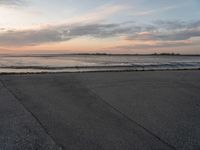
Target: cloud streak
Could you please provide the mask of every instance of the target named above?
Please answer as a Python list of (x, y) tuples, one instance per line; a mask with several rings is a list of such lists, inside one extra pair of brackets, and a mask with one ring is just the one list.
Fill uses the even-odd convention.
[(166, 7), (160, 8), (148, 10), (147, 11), (135, 12), (131, 15), (135, 16), (143, 16), (150, 15), (156, 13), (163, 12), (175, 9), (178, 7), (176, 6), (170, 6)]
[(193, 22), (187, 23), (189, 22), (171, 21), (156, 21), (152, 26), (152, 28), (147, 29), (143, 29), (143, 31), (136, 34), (130, 35), (125, 38), (128, 40), (142, 40), (144, 41), (149, 40), (153, 40), (170, 41), (175, 41), (188, 40), (192, 38), (199, 37), (200, 37), (200, 21)]
[(168, 48), (183, 47), (188, 46), (197, 45), (197, 43), (194, 43), (190, 41), (166, 41), (168, 42), (158, 41), (160, 42), (156, 42), (152, 44), (148, 43), (136, 44), (124, 45), (112, 47), (109, 49), (122, 50), (126, 50), (141, 49), (150, 49), (154, 48), (152, 49), (163, 48)]
[(129, 9), (129, 6), (125, 5), (104, 5), (102, 6), (97, 8), (89, 12), (88, 13), (78, 17), (73, 18), (70, 20), (68, 21), (73, 22), (77, 22), (79, 23), (81, 22), (88, 23), (101, 21), (106, 19), (104, 18), (107, 18), (113, 15), (115, 15), (120, 12)]
[(122, 25), (116, 24), (82, 24), (84, 25), (79, 24), (76, 24), (72, 25), (51, 26), (41, 29), (36, 30), (32, 30), (16, 31), (18, 30), (7, 31), (0, 33), (0, 45), (3, 46), (10, 45), (17, 46), (34, 45), (52, 42), (59, 42), (66, 41), (80, 37), (85, 36), (97, 38), (104, 38), (117, 36), (121, 34), (128, 34), (130, 28), (124, 28), (120, 26)]
[(146, 42), (149, 41), (156, 41), (158, 45), (163, 46), (170, 45), (170, 44), (174, 46), (179, 44), (192, 44), (188, 42), (191, 38), (200, 37), (200, 21), (192, 22), (166, 21), (168, 22), (162, 21), (156, 21), (151, 24), (147, 25), (138, 25), (135, 23), (104, 24), (98, 23), (94, 24), (94, 23), (85, 24), (79, 23), (68, 25), (63, 25), (47, 26), (43, 28), (39, 29), (21, 30), (5, 30), (0, 31), (0, 46), (10, 46), (8, 45), (17, 46), (38, 45), (48, 43), (60, 42), (72, 40), (80, 37), (101, 38), (99, 39), (118, 37), (125, 37), (124, 40), (129, 42), (134, 41)]
[(14, 6), (18, 6), (24, 3), (24, 1), (22, 0), (0, 0), (0, 5)]

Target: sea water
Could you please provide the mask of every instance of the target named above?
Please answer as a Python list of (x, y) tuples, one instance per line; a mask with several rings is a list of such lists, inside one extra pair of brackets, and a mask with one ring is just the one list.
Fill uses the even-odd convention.
[(125, 71), (144, 70), (158, 70), (181, 69), (200, 69), (200, 56), (175, 56), (149, 55), (145, 55), (141, 56), (137, 55), (69, 55), (63, 54), (55, 55), (25, 55), (24, 56), (0, 55), (0, 73), (26, 73), (49, 72), (73, 72), (96, 71), (120, 71), (127, 70)]

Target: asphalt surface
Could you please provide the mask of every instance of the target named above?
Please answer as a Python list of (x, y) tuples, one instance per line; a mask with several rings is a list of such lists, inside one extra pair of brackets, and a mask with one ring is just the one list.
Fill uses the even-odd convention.
[(73, 73), (18, 75), (0, 75), (0, 150), (44, 150), (48, 149), (79, 150), (162, 150), (168, 149), (187, 150), (200, 150), (200, 71), (157, 71), (155, 72), (115, 72), (93, 73)]

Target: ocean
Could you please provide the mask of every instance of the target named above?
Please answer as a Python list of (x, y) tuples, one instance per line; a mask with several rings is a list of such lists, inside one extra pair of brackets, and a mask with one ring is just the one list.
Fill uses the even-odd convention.
[(125, 71), (156, 70), (166, 70), (189, 69), (200, 69), (200, 56), (186, 56), (154, 55), (95, 55), (65, 55), (67, 54), (59, 55), (55, 55), (26, 55), (22, 56), (10, 55), (0, 55), (0, 73), (29, 73), (52, 72), (74, 72), (97, 71), (122, 71), (127, 70)]

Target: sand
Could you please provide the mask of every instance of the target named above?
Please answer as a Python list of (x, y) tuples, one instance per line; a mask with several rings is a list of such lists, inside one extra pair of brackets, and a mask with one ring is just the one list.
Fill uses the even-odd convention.
[(87, 73), (71, 73), (15, 75), (0, 75), (0, 149), (7, 150), (19, 149), (22, 150), (47, 150), (51, 149), (76, 150), (152, 150), (163, 150), (167, 149), (188, 150), (200, 149), (200, 71), (150, 71), (146, 72), (109, 72)]

